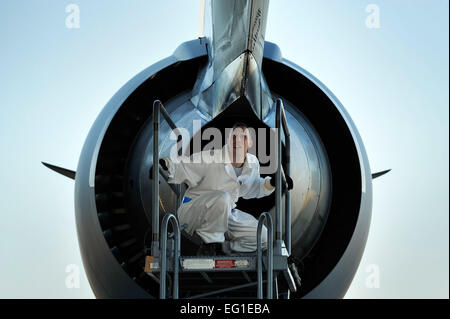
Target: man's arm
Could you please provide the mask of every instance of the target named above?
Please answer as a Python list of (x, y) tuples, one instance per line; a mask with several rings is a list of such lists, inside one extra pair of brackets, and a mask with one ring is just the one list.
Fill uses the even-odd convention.
[[(275, 173), (262, 179), (259, 175), (259, 163), (256, 163), (257, 167), (257, 171), (259, 178), (256, 178), (254, 183), (251, 186), (248, 192), (242, 197), (246, 199), (255, 198), (259, 198), (270, 195), (275, 189)], [(293, 187), (293, 182), (290, 176), (285, 175), (288, 190), (291, 190)], [(282, 188), (284, 192), (286, 187), (284, 183), (282, 183)]]
[(270, 181), (271, 179), (270, 175), (264, 178), (263, 179), (260, 175), (260, 166), (258, 161), (257, 160), (253, 162), (253, 166), (254, 164), (257, 176), (254, 180), (252, 184), (249, 188), (248, 192), (244, 195), (242, 197), (246, 199), (257, 198), (259, 198), (270, 195), (275, 189), (275, 187), (271, 185)]
[(189, 187), (195, 187), (201, 180), (205, 171), (204, 163), (198, 160), (198, 155), (195, 154), (191, 157), (185, 157), (187, 156), (180, 157), (175, 161), (167, 157), (162, 159), (164, 162), (168, 172), (169, 177), (168, 182), (175, 184), (187, 183)]

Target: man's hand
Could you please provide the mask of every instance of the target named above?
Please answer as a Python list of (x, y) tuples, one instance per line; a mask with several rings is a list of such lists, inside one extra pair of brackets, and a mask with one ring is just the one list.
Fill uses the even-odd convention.
[(163, 170), (167, 171), (168, 169), (167, 163), (165, 158), (161, 158), (159, 161), (159, 163), (163, 169)]
[[(161, 158), (160, 160), (159, 158), (159, 163), (163, 170), (167, 171), (168, 169), (166, 162), (167, 161), (163, 158)], [(150, 169), (149, 174), (149, 179), (153, 179), (153, 165)], [(159, 170), (158, 168), (158, 172), (159, 174)]]
[[(286, 175), (285, 175), (287, 187), (288, 190), (291, 190), (293, 187), (293, 181), (290, 176)], [(276, 173), (273, 174), (269, 176), (271, 177), (270, 181), (270, 183), (274, 188), (276, 183), (275, 179)], [(285, 182), (284, 184), (282, 180), (282, 190), (285, 190), (286, 186), (285, 187)]]

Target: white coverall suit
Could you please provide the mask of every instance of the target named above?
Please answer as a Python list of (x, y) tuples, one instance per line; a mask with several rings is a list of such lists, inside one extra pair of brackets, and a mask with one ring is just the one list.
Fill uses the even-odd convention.
[[(271, 194), (275, 188), (270, 185), (270, 177), (260, 178), (260, 167), (258, 159), (252, 154), (247, 152), (241, 175), (237, 177), (229, 156), (228, 143), (222, 149), (198, 152), (189, 157), (181, 157), (175, 161), (167, 158), (169, 177), (168, 182), (178, 184), (186, 182), (189, 186), (185, 193), (183, 201), (177, 212), (180, 224), (187, 224), (186, 231), (192, 235), (195, 231), (205, 243), (224, 243), (226, 233), (229, 240), (229, 248), (234, 251), (243, 252), (256, 251), (257, 236), (256, 238), (258, 220), (251, 215), (235, 208), (240, 196), (246, 199), (263, 197)], [(263, 226), (262, 239), (263, 248), (267, 247), (267, 229)]]

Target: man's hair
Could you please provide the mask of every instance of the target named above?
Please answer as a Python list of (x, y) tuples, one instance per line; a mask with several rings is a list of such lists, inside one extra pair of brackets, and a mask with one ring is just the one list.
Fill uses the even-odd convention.
[(249, 128), (249, 127), (246, 123), (242, 122), (237, 122), (233, 125), (232, 130), (233, 130), (238, 127), (240, 127)]

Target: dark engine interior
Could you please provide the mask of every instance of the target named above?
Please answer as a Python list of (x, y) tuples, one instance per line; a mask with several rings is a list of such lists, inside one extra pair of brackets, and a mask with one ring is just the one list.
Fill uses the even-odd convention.
[[(104, 237), (112, 253), (127, 274), (141, 287), (153, 296), (158, 296), (159, 285), (143, 271), (145, 253), (144, 249), (150, 225), (145, 215), (140, 199), (136, 197), (137, 182), (127, 176), (130, 151), (136, 138), (151, 116), (153, 101), (158, 99), (164, 102), (182, 92), (192, 89), (200, 67), (206, 60), (206, 56), (195, 59), (177, 63), (159, 72), (147, 80), (127, 98), (113, 119), (106, 133), (99, 153), (96, 170), (95, 187), (97, 211)], [(324, 92), (308, 79), (289, 67), (273, 61), (265, 59), (263, 63), (263, 71), (271, 91), (282, 97), (297, 108), (311, 123), (319, 134), (327, 153), (331, 167), (333, 195), (329, 212), (324, 229), (311, 251), (306, 256), (298, 256), (302, 286), (293, 297), (300, 298), (309, 292), (326, 277), (339, 260), (347, 246), (353, 233), (359, 213), (361, 193), (361, 173), (356, 149), (350, 132), (339, 112)], [(180, 297), (187, 297), (207, 291), (211, 286), (208, 280), (197, 274), (183, 274), (180, 278)], [(244, 283), (255, 278), (247, 278), (241, 274), (217, 273), (211, 279), (215, 282), (214, 289), (229, 286), (230, 282), (239, 282)], [(243, 208), (252, 207), (256, 215), (274, 206), (274, 195), (261, 200), (240, 200), (237, 205)], [(257, 292), (255, 287), (234, 292), (230, 297), (251, 297)], [(225, 128), (232, 119), (224, 115), (207, 124)], [(256, 127), (265, 125), (248, 114), (240, 114)]]

